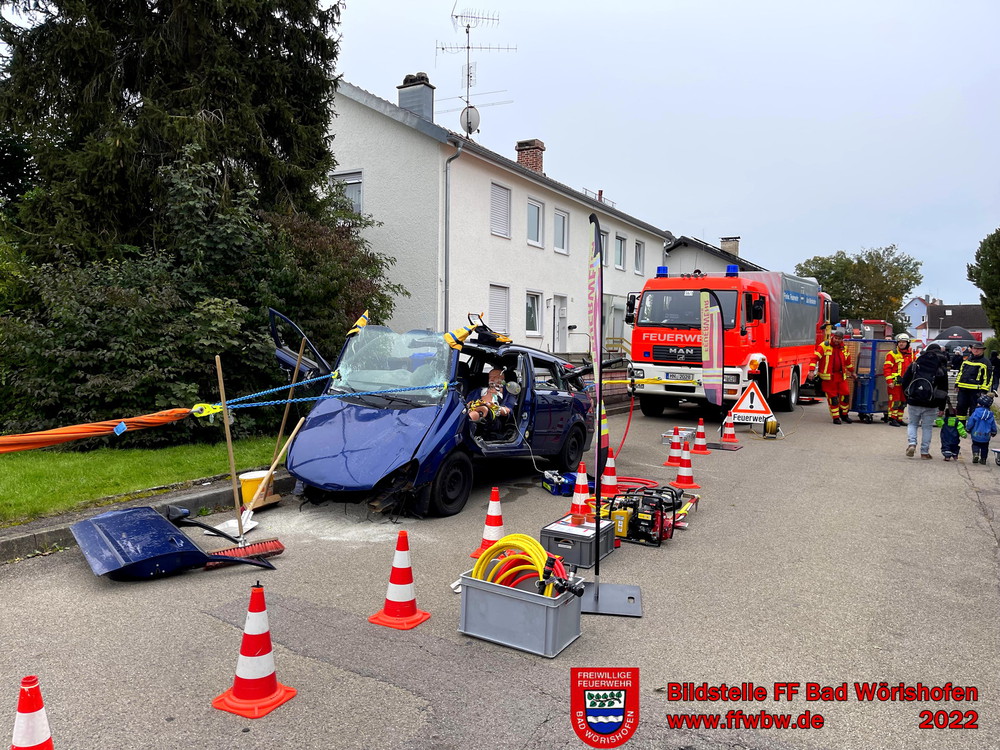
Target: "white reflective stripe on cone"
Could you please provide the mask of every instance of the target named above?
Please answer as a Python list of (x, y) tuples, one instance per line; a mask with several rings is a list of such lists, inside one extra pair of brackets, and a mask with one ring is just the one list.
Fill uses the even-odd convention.
[(16, 714), (14, 725), (12, 746), (17, 747), (32, 747), (40, 744), (50, 739), (51, 735), (48, 725), (45, 709), (43, 708), (33, 712)]
[(415, 600), (415, 589), (413, 584), (399, 584), (389, 583), (386, 596), (386, 600), (394, 602), (409, 602)]
[(409, 553), (407, 550), (396, 550), (394, 554), (393, 562), (392, 566), (395, 568), (410, 568)]
[(249, 635), (258, 635), (266, 633), (269, 631), (267, 612), (263, 611), (261, 612), (248, 612), (245, 625), (244, 632)]
[(260, 656), (246, 656), (241, 654), (238, 659), (236, 670), (236, 676), (245, 679), (258, 679), (269, 676), (275, 673), (275, 669), (273, 657), (273, 652), (269, 652)]

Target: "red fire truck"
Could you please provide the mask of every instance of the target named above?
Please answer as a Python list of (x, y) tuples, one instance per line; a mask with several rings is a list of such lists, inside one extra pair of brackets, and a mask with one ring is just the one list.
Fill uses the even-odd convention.
[(674, 382), (636, 384), (641, 411), (648, 416), (659, 416), (665, 407), (684, 401), (707, 403), (701, 377), (702, 369), (700, 291), (709, 289), (717, 296), (722, 312), (723, 334), (723, 403), (732, 404), (754, 379), (775, 410), (791, 411), (798, 401), (800, 385), (808, 374), (816, 345), (824, 339), (826, 325), (839, 314), (835, 305), (814, 279), (805, 279), (778, 272), (740, 272), (734, 264), (724, 273), (669, 275), (667, 267), (658, 267), (656, 277), (648, 280), (642, 292), (628, 295), (625, 321), (633, 326), (631, 354), (633, 376), (637, 379), (655, 379)]

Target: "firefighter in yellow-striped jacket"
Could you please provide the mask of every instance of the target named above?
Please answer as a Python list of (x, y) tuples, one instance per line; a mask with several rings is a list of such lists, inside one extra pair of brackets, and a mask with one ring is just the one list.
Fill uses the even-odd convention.
[(903, 375), (913, 360), (913, 354), (910, 348), (911, 341), (909, 335), (901, 332), (896, 338), (896, 348), (887, 354), (883, 366), (883, 374), (886, 381), (889, 404), (888, 419), (888, 424), (894, 426), (906, 426), (906, 423), (902, 421), (904, 408), (906, 404), (901, 383)]
[(976, 341), (970, 345), (971, 355), (961, 363), (956, 379), (957, 399), (956, 410), (959, 420), (963, 422), (976, 407), (979, 397), (995, 389), (996, 385), (993, 381), (993, 373), (989, 362), (984, 355), (984, 343)]
[(856, 377), (850, 352), (844, 345), (844, 331), (836, 328), (831, 334), (828, 342), (820, 343), (814, 354), (814, 370), (809, 376), (818, 375), (822, 383), (822, 388), (827, 397), (830, 414), (834, 424), (851, 423), (848, 413), (850, 409), (852, 386)]

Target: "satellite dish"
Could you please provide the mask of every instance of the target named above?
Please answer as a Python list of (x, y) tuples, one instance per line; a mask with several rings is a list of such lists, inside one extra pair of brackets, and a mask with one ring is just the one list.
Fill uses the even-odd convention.
[(460, 123), (463, 130), (468, 134), (478, 131), (480, 123), (480, 115), (478, 111), (475, 107), (470, 105), (464, 108), (460, 115)]

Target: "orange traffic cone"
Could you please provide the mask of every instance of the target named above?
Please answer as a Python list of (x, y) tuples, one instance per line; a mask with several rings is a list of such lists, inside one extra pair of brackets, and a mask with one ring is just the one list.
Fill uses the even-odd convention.
[(367, 619), (373, 623), (401, 630), (408, 630), (414, 628), (429, 618), (431, 614), (417, 609), (413, 577), (409, 556), (408, 536), (406, 530), (399, 530), (397, 544), (383, 609)]
[(681, 447), (679, 431), (679, 427), (675, 426), (671, 441), (671, 445), (667, 461), (663, 462), (663, 466), (681, 466)]
[(570, 511), (571, 514), (580, 514), (585, 515), (593, 512), (593, 510), (589, 505), (590, 496), (589, 491), (588, 480), (585, 463), (581, 462), (578, 469)]
[(37, 676), (27, 676), (22, 679), (13, 731), (11, 750), (53, 750), (53, 744)]
[(498, 487), (492, 487), (491, 494), (481, 544), (470, 556), (477, 559), (490, 547), (506, 535), (503, 522)]
[(609, 499), (619, 494), (614, 455), (613, 450), (609, 447), (605, 469), (602, 475), (601, 484), (601, 499)]
[(259, 718), (269, 713), (295, 696), (297, 690), (277, 682), (263, 588), (258, 582), (252, 589), (233, 686), (212, 701), (212, 707), (252, 719)]
[(683, 447), (681, 463), (675, 481), (669, 483), (670, 486), (680, 489), (699, 489), (701, 486), (694, 483), (688, 443), (685, 441)]
[(736, 435), (732, 416), (732, 412), (728, 413), (723, 426), (723, 433), (721, 441), (724, 443), (738, 443), (739, 441)]
[(704, 426), (704, 420), (699, 418), (694, 447), (691, 452), (694, 454), (703, 455), (710, 455), (711, 453), (707, 446), (706, 436)]

